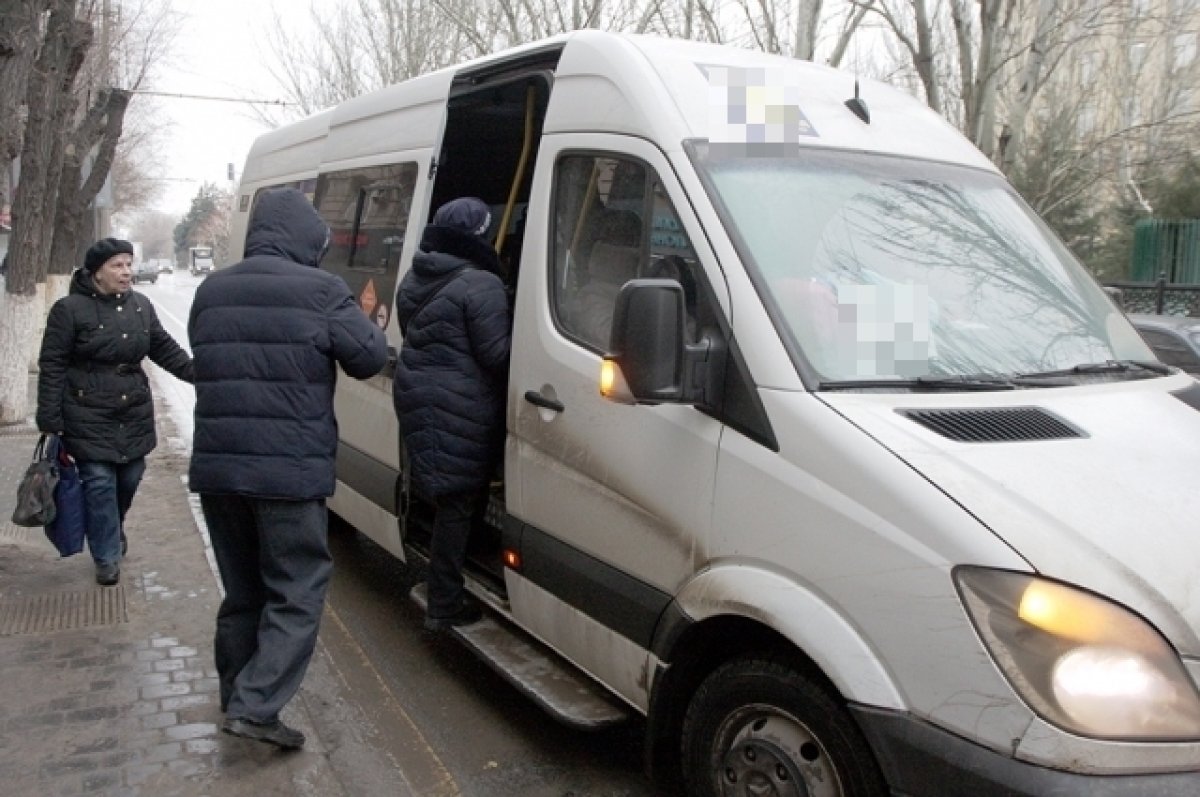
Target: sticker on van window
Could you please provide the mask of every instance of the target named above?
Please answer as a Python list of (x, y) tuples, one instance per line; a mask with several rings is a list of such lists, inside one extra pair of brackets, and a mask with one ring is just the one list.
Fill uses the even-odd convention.
[(735, 156), (767, 156), (774, 157), (799, 154), (799, 136), (820, 137), (799, 106), (800, 86), (790, 81), (786, 69), (771, 67), (756, 67), (748, 68), (712, 65), (698, 65), (709, 81), (709, 143), (723, 153)]
[(386, 329), (390, 312), (388, 306), (385, 304), (380, 304), (375, 313), (375, 322), (380, 329)]
[(373, 279), (368, 279), (359, 297), (359, 302), (362, 309), (365, 314), (371, 316), (375, 310), (378, 300), (376, 290)]

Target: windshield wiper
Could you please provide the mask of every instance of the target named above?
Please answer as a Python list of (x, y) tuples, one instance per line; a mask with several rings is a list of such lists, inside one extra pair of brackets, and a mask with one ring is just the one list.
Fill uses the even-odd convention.
[(921, 376), (909, 378), (883, 379), (841, 380), (819, 382), (818, 390), (879, 389), (905, 389), (919, 391), (991, 391), (1016, 389), (1016, 385), (1006, 377), (987, 375), (962, 376)]
[(1017, 380), (1048, 378), (1081, 375), (1091, 375), (1122, 374), (1137, 370), (1149, 371), (1156, 374), (1165, 375), (1170, 374), (1170, 368), (1160, 363), (1152, 361), (1130, 360), (1109, 360), (1104, 362), (1080, 364), (1070, 368), (1019, 374), (1015, 376)]

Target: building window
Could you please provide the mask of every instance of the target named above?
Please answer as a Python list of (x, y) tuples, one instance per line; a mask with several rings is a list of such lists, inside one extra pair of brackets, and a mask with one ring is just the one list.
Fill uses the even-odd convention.
[(1130, 72), (1135, 75), (1139, 73), (1144, 62), (1148, 46), (1144, 43), (1135, 43), (1130, 46), (1129, 51)]
[(1195, 61), (1197, 48), (1197, 33), (1181, 33), (1175, 36), (1173, 41), (1174, 49), (1174, 69), (1179, 70), (1187, 68)]
[(1170, 10), (1173, 17), (1182, 22), (1182, 18), (1193, 13), (1196, 8), (1196, 0), (1170, 0)]
[(1089, 105), (1081, 108), (1077, 120), (1077, 132), (1080, 137), (1087, 137), (1095, 131), (1097, 114), (1095, 107)]
[(1140, 103), (1138, 97), (1128, 97), (1123, 100), (1123, 122), (1126, 127), (1132, 127), (1141, 124), (1142, 118)]
[(1097, 75), (1100, 58), (1100, 53), (1096, 51), (1089, 51), (1082, 56), (1080, 66), (1081, 80), (1084, 85), (1090, 85), (1092, 81)]

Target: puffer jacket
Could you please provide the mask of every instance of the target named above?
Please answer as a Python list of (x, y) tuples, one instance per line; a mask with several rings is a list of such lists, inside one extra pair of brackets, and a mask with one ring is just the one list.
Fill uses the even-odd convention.
[(456, 230), (432, 226), (426, 229), (419, 252), (397, 290), (396, 319), (406, 332), (393, 383), (394, 401), (409, 460), (412, 483), (417, 492), (431, 498), (486, 488), (502, 455), (505, 429), (505, 406), (511, 320), (508, 299), (494, 251), (483, 240)]
[(384, 367), (388, 352), (383, 331), (360, 309), (343, 278), (317, 268), (328, 242), (329, 230), (303, 193), (290, 188), (265, 193), (258, 201), (248, 229), (245, 260), (208, 276), (195, 294), (188, 326), (196, 367), (195, 427), (188, 485), (194, 492), (295, 500), (325, 499), (334, 491), (338, 429), (332, 405), (339, 363), (350, 377), (366, 379)]
[(192, 359), (163, 327), (150, 300), (135, 291), (111, 295), (98, 293), (91, 274), (80, 268), (74, 272), (67, 295), (54, 303), (48, 316), (39, 357), (37, 425), (41, 431), (62, 433), (69, 452), (79, 460), (122, 464), (146, 455), (156, 446), (154, 409), (149, 380), (140, 363), (146, 357), (183, 381), (193, 381)]

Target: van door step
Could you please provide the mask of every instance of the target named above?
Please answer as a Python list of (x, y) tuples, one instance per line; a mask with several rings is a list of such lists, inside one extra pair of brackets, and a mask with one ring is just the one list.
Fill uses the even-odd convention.
[[(632, 712), (595, 682), (540, 642), (495, 616), (486, 607), (483, 619), (470, 625), (449, 628), (446, 632), (459, 640), (513, 685), (561, 722), (585, 730), (597, 730), (619, 724), (629, 719)], [(413, 587), (409, 597), (424, 610), (427, 604), (426, 583)]]

